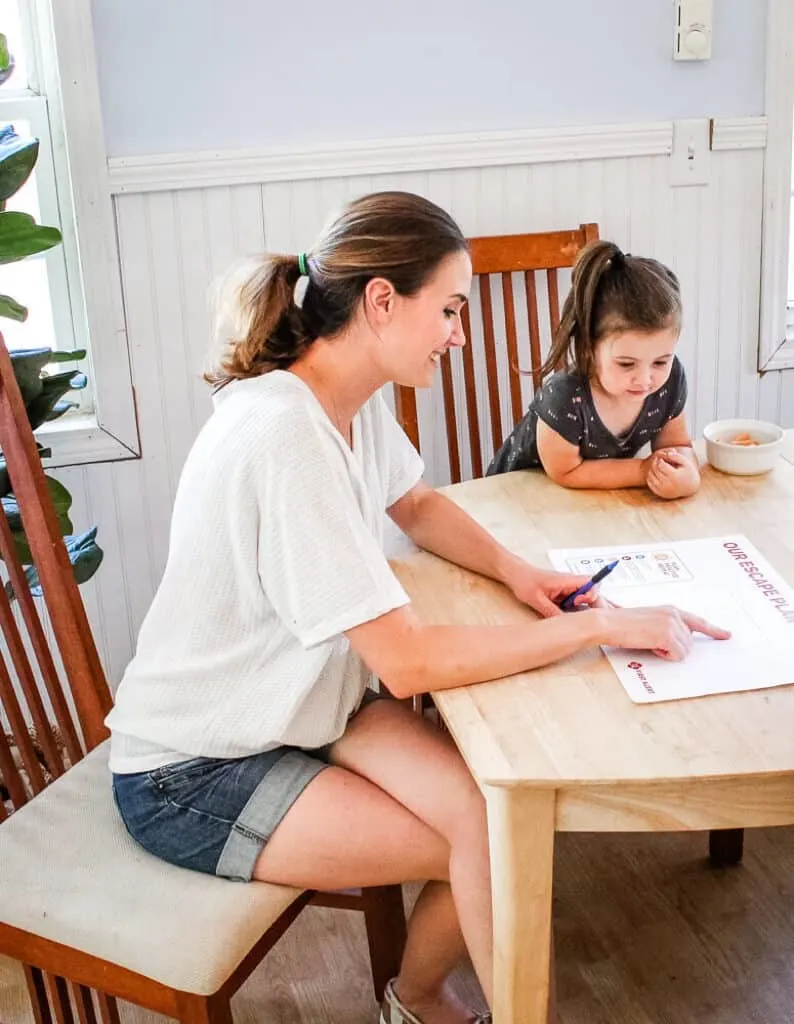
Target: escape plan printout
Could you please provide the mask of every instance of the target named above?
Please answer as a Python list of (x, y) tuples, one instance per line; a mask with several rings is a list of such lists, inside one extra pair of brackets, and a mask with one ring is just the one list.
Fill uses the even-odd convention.
[(555, 569), (591, 576), (616, 558), (620, 564), (600, 586), (602, 595), (625, 607), (672, 604), (731, 631), (732, 638), (721, 642), (695, 634), (694, 649), (683, 662), (669, 662), (646, 651), (634, 652), (608, 647), (602, 648), (632, 701), (643, 703), (665, 701), (728, 692), (766, 688), (794, 682), (794, 592), (743, 535), (633, 546), (591, 549), (559, 549), (548, 552)]

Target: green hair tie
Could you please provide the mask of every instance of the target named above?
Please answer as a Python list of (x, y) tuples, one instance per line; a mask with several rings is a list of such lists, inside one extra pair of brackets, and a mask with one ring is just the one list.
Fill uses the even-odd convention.
[(307, 257), (306, 253), (301, 252), (298, 256), (298, 262), (299, 272), (302, 277), (308, 275), (307, 261)]

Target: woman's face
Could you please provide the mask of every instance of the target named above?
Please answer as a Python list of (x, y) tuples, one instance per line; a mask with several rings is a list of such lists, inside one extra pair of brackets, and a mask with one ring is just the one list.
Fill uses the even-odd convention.
[(461, 251), (445, 258), (428, 281), (418, 293), (410, 297), (404, 297), (392, 292), (388, 307), (388, 320), (376, 329), (381, 343), (379, 354), (386, 377), (402, 385), (424, 388), (431, 386), (441, 359), (451, 347), (461, 347), (465, 342), (461, 319), (461, 310), (468, 297), (472, 275), (471, 262), (467, 252)]

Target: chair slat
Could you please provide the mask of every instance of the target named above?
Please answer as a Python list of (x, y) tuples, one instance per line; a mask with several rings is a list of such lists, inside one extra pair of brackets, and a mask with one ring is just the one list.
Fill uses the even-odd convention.
[(549, 316), (552, 336), (555, 333), (560, 322), (559, 297), (558, 290), (558, 275), (557, 270), (550, 270), (547, 270), (547, 282), (549, 306)]
[[(471, 462), (474, 477), (481, 477), (483, 471), (479, 423), (477, 405), (476, 383), (472, 347), (469, 342), (462, 349), (466, 398), (466, 408), (469, 430)], [(462, 319), (466, 338), (471, 339), (471, 326), (468, 306), (464, 306), (462, 312)]]
[(69, 986), (72, 1000), (76, 1009), (79, 1024), (97, 1024), (97, 1019), (90, 989), (82, 985), (70, 982)]
[[(34, 601), (30, 593), (24, 574), (16, 556), (11, 532), (6, 516), (0, 513), (0, 547), (11, 581), (34, 654), (69, 758), (73, 764), (82, 757), (82, 751), (72, 718)], [(16, 670), (25, 685), (25, 671), (17, 662), (15, 651), (15, 641), (10, 635), (18, 631), (12, 612), (8, 621), (8, 613), (0, 596), (0, 621)], [(20, 660), (29, 664), (24, 648)], [(54, 755), (45, 745), (45, 754), (48, 758)], [(34, 712), (34, 722), (40, 727)], [(25, 686), (26, 695), (31, 691)], [(38, 688), (34, 687), (37, 695)]]
[(87, 745), (91, 750), (108, 736), (104, 720), (112, 705), (112, 698), (99, 659), (65, 546), (62, 541), (54, 508), (8, 352), (4, 344), (0, 344), (0, 440), (28, 542), (38, 571), (48, 613)]
[(502, 440), (501, 413), (500, 407), (499, 384), (490, 276), (482, 274), (479, 279), (479, 286), (483, 324), (486, 371), (488, 390), (491, 432), (494, 449), (500, 447)]
[(11, 728), (11, 734), (16, 744), (23, 765), (27, 773), (33, 794), (40, 792), (45, 786), (44, 773), (35, 748), (23, 710), (18, 699), (4, 659), (0, 655), (0, 701)]
[(523, 413), (523, 405), (519, 371), (518, 348), (512, 273), (508, 271), (501, 274), (505, 323), (512, 416), (514, 424), (520, 420)]
[(451, 351), (441, 358), (441, 368), (442, 382), (446, 429), (449, 457), (450, 478), (452, 483), (461, 482), (461, 468), (455, 409), (454, 381), (452, 371), (452, 353)]
[(542, 363), (539, 320), (535, 277), (535, 273), (528, 270), (525, 274), (525, 283), (530, 344), (531, 371), (534, 391), (540, 387), (540, 370)]
[[(460, 417), (465, 415), (471, 453), (471, 473), (476, 478), (483, 473), (482, 434), (487, 431), (495, 449), (500, 447), (505, 429), (511, 429), (525, 412), (520, 374), (530, 372), (535, 391), (541, 384), (542, 347), (541, 342), (541, 316), (538, 304), (536, 272), (545, 271), (548, 300), (548, 332), (553, 336), (560, 322), (558, 269), (572, 267), (582, 247), (598, 238), (598, 224), (587, 223), (574, 230), (474, 238), (469, 240), (473, 274), (478, 278), (482, 324), (482, 348), (476, 360), (471, 348), (481, 343), (473, 338), (468, 307), (464, 307), (462, 318), (467, 341), (462, 357), (465, 392), (465, 409), (455, 405), (451, 369), (443, 369), (445, 418), (451, 477), (458, 482), (460, 457), (456, 447), (461, 428)], [(512, 276), (523, 272), (527, 305), (530, 359), (530, 368), (519, 367), (519, 344)], [(505, 352), (497, 349), (489, 274), (501, 274), (505, 322)], [(484, 359), (490, 424), (480, 423), (478, 409), (476, 367), (481, 354)], [(406, 398), (397, 402), (398, 418), (409, 436), (418, 447), (418, 423), (414, 406)], [(510, 428), (502, 422), (502, 404), (499, 389), (499, 374), (506, 361), (510, 393)], [(412, 389), (397, 387), (397, 393), (408, 393)], [(403, 415), (398, 411), (404, 407), (408, 411)]]
[(52, 1024), (52, 1015), (49, 1005), (42, 970), (24, 964), (24, 973), (35, 1024)]
[(116, 999), (102, 992), (97, 992), (97, 1002), (101, 1018), (102, 1024), (120, 1024), (120, 1018)]
[(68, 986), (64, 978), (44, 972), (44, 981), (49, 1002), (56, 1024), (75, 1024), (74, 1016), (69, 996)]
[(0, 727), (0, 782), (8, 792), (12, 808), (17, 809), (25, 804), (29, 798), (27, 790), (24, 784), (4, 731)]
[(420, 443), (416, 394), (414, 388), (398, 386), (394, 390), (395, 404), (395, 414), (398, 421), (416, 449), (420, 451)]

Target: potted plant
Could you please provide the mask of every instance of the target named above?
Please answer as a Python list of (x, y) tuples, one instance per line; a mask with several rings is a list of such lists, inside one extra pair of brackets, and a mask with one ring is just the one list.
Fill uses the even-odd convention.
[[(31, 215), (6, 209), (8, 201), (27, 181), (38, 159), (39, 143), (37, 139), (20, 137), (11, 124), (0, 124), (0, 265), (15, 262), (53, 247), (61, 242), (60, 232), (56, 228), (39, 225)], [(44, 423), (58, 418), (75, 406), (75, 402), (65, 397), (68, 392), (85, 388), (87, 381), (84, 373), (70, 369), (59, 372), (58, 365), (86, 358), (85, 350), (55, 351), (46, 346), (9, 352), (31, 426), (34, 432)], [(97, 527), (76, 536), (68, 513), (73, 500), (67, 489), (53, 477), (47, 476), (48, 484), (77, 582), (83, 583), (96, 572), (102, 560), (102, 552), (95, 542)], [(32, 560), (4, 459), (0, 452), (0, 500), (13, 534), (18, 555), (33, 593), (39, 594), (38, 575)], [(27, 319), (28, 310), (10, 295), (0, 294), (0, 316), (23, 323)], [(4, 35), (0, 34), (0, 85), (12, 73), (14, 64)], [(52, 453), (37, 441), (40, 456), (45, 459)], [(6, 584), (9, 595), (13, 596), (10, 584)]]

